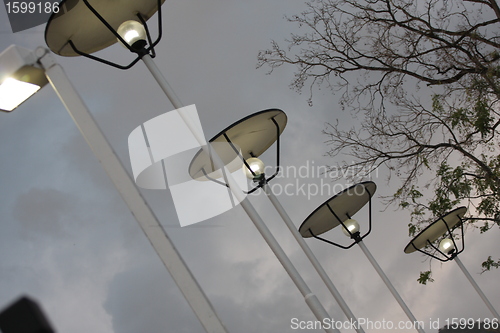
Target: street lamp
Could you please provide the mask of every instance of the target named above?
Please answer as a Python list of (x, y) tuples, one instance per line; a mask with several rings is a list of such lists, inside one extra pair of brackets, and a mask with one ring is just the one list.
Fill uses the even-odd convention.
[[(357, 324), (356, 318), (299, 232), (268, 184), (280, 172), (280, 136), (287, 123), (286, 113), (278, 109), (269, 109), (252, 114), (228, 126), (211, 139), (210, 143), (226, 144), (233, 148), (232, 155), (222, 151), (223, 161), (228, 168), (229, 172), (233, 172), (241, 167), (247, 178), (252, 179), (256, 186), (247, 193), (251, 193), (262, 187), (267, 196), (320, 276), (336, 300), (346, 316), (355, 323), (354, 328), (359, 333), (364, 333), (363, 328)], [(193, 159), (189, 167), (189, 173), (193, 179), (203, 181), (221, 178), (213, 175), (218, 171), (212, 165), (209, 155), (205, 154), (200, 150)], [(276, 163), (275, 172), (268, 178), (265, 173), (265, 165), (258, 157), (274, 144), (276, 141)], [(241, 163), (234, 164), (235, 157), (239, 157)], [(226, 145), (217, 145), (214, 149), (222, 148)]]
[[(269, 181), (276, 177), (279, 171), (280, 157), (279, 153), (280, 149), (280, 136), (284, 129), (287, 123), (287, 116), (281, 109), (267, 109), (248, 116), (232, 124), (213, 137), (209, 142), (212, 146), (214, 151), (221, 157), (222, 161), (231, 173), (241, 168), (247, 177), (258, 183), (262, 180)], [(189, 167), (189, 173), (192, 178), (201, 181), (212, 180), (220, 178), (220, 173), (218, 168), (213, 165), (211, 154), (207, 154), (201, 149), (193, 158)], [(258, 157), (274, 144), (277, 141), (276, 156), (277, 171), (268, 178), (265, 174), (265, 165)], [(246, 194), (252, 193), (261, 187), (257, 185)]]
[[(371, 199), (376, 189), (376, 184), (371, 181), (366, 181), (352, 186), (336, 194), (321, 205), (307, 217), (301, 225), (299, 229), (300, 234), (305, 238), (313, 237), (332, 245), (345, 249), (351, 248), (354, 244), (358, 244), (381, 278), (408, 317), (415, 325), (416, 330), (422, 333), (424, 332), (420, 325), (390, 281), (368, 249), (362, 240), (371, 232), (372, 217), (371, 210)], [(338, 226), (342, 226), (342, 232), (354, 241), (349, 245), (342, 245), (318, 236)], [(361, 236), (359, 223), (351, 217), (368, 203), (369, 225), (367, 232)]]
[(0, 54), (0, 110), (8, 112), (11, 112), (48, 83), (44, 71), (37, 62), (36, 56), (29, 50), (14, 45), (13, 44)]
[[(122, 69), (128, 69), (140, 60), (142, 60), (170, 101), (176, 109), (180, 109), (183, 105), (152, 59), (155, 55), (154, 47), (159, 41), (161, 37), (161, 5), (164, 0), (124, 0), (119, 3), (108, 1), (93, 1), (93, 5), (86, 0), (76, 2), (69, 0), (63, 0), (60, 4), (60, 12), (51, 16), (47, 24), (45, 35), (47, 44), (52, 51), (63, 56), (75, 56), (79, 55)], [(249, 201), (245, 200), (245, 196), (230, 173), (224, 177), (228, 186), (287, 272), (302, 294), (304, 299), (315, 315), (321, 321), (329, 318), (328, 314), (315, 295), (311, 293), (305, 282)], [(136, 54), (136, 58), (127, 65), (120, 65), (91, 54), (111, 45), (119, 41), (131, 51)], [(129, 44), (126, 35), (121, 36), (118, 31), (123, 23), (131, 20), (138, 21), (145, 27), (147, 41), (139, 38)], [(179, 113), (182, 119), (206, 154), (211, 154), (203, 135), (192, 120), (183, 113)], [(158, 10), (158, 18), (159, 36), (153, 43), (146, 22)], [(224, 163), (216, 153), (211, 155), (216, 169), (224, 170)], [(339, 332), (333, 328), (324, 330), (328, 332)]]
[[(83, 56), (120, 69), (129, 69), (145, 56), (150, 54), (155, 57), (154, 47), (160, 42), (162, 35), (161, 6), (164, 0), (123, 0), (118, 3), (110, 1), (92, 1), (92, 5), (88, 0), (76, 1), (64, 0), (59, 5), (60, 11), (51, 15), (47, 24), (45, 32), (45, 39), (48, 47), (55, 53), (62, 56)], [(118, 42), (137, 55), (135, 59), (127, 65), (121, 65), (105, 59), (100, 58), (92, 54)], [(150, 19), (158, 11), (158, 35), (156, 41), (152, 41), (146, 21)]]
[[(451, 211), (442, 216), (429, 225), (424, 229), (409, 242), (403, 251), (408, 254), (417, 251), (443, 262), (454, 260), (467, 278), (495, 318), (500, 319), (499, 315), (492, 305), (458, 257), (458, 254), (462, 253), (465, 249), (463, 225), (464, 221), (464, 216), (467, 211), (466, 207), (462, 206)], [(455, 228), (460, 228), (461, 234), (461, 249), (458, 250), (453, 233)], [(439, 239), (441, 239), (437, 248), (434, 243)], [(432, 254), (432, 249), (441, 255)]]

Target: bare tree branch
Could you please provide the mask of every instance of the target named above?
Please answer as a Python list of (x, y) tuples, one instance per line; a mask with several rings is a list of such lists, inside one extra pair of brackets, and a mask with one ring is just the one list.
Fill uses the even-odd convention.
[[(302, 34), (291, 34), (286, 50), (273, 41), (269, 50), (261, 51), (258, 56), (258, 67), (268, 66), (271, 73), (275, 68), (285, 65), (295, 66), (296, 72), (290, 87), (298, 91), (308, 87), (311, 103), (315, 87), (325, 85), (340, 95), (339, 102), (343, 108), (347, 108), (362, 120), (355, 127), (346, 129), (339, 121), (328, 124), (324, 131), (330, 150), (326, 153), (334, 158), (344, 157), (335, 167), (356, 170), (350, 178), (356, 179), (381, 167), (387, 168), (389, 180), (395, 177), (401, 182), (393, 196), (385, 198), (385, 202), (410, 210), (413, 222), (409, 227), (410, 234), (416, 232), (439, 215), (459, 204), (469, 206), (471, 217), (468, 223), (473, 226), (482, 221), (481, 232), (500, 225), (500, 140), (498, 134), (500, 123), (500, 9), (496, 0), (427, 0), (423, 2), (406, 0), (312, 0), (305, 11), (287, 19), (301, 28)], [(497, 267), (496, 262), (489, 258), (484, 267)]]

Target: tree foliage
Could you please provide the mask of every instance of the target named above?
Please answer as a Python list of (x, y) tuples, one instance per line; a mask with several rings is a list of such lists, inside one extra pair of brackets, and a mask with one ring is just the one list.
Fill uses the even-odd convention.
[[(428, 0), (424, 1), (396, 0), (313, 0), (307, 4), (307, 11), (287, 19), (300, 27), (302, 33), (291, 35), (286, 49), (273, 41), (270, 49), (259, 52), (258, 67), (267, 66), (271, 71), (283, 65), (295, 65), (297, 70), (290, 86), (298, 91), (308, 88), (310, 104), (316, 87), (328, 86), (339, 98), (341, 106), (351, 111), (361, 122), (348, 129), (343, 122), (330, 123), (325, 131), (331, 148), (328, 153), (332, 157), (343, 155), (352, 160), (340, 162), (336, 167), (373, 170), (383, 166), (389, 170), (389, 177), (396, 177), (400, 183), (396, 192), (387, 201), (411, 212), (412, 221), (409, 225), (410, 237), (431, 221), (460, 204), (468, 206), (468, 225), (479, 228), (482, 233), (500, 225), (500, 143), (498, 133), (500, 122), (500, 9), (496, 0)], [(490, 257), (482, 265), (484, 270), (500, 266), (500, 261)], [(418, 282), (424, 283), (430, 280), (430, 272), (423, 272)]]

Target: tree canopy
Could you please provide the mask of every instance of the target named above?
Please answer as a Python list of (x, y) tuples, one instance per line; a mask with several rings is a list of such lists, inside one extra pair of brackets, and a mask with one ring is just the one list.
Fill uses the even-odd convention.
[[(285, 49), (273, 40), (270, 49), (259, 52), (258, 67), (266, 66), (270, 72), (283, 65), (292, 65), (297, 68), (290, 86), (298, 91), (309, 90), (309, 100), (312, 104), (315, 89), (326, 86), (339, 96), (340, 105), (354, 114), (361, 121), (350, 129), (340, 122), (329, 123), (324, 132), (328, 136), (329, 156), (348, 156), (334, 166), (366, 171), (385, 166), (389, 171), (389, 177), (397, 177), (399, 185), (393, 196), (386, 198), (388, 203), (409, 210), (413, 217), (408, 230), (411, 237), (436, 218), (459, 205), (468, 206), (467, 225), (485, 232), (500, 224), (500, 149), (498, 131), (500, 123), (500, 33), (500, 8), (496, 0), (428, 0), (424, 1), (396, 0), (314, 0), (306, 4), (306, 11), (287, 19), (298, 26), (303, 33), (292, 34)], [(500, 260), (490, 256), (482, 262), (483, 271), (500, 266)], [(422, 271), (419, 282), (425, 283), (431, 279), (431, 273)]]

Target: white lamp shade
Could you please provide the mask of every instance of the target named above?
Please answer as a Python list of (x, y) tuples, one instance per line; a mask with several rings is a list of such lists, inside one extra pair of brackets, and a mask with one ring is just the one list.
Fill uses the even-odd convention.
[(423, 248), (430, 242), (432, 243), (447, 234), (449, 230), (453, 229), (456, 226), (460, 225), (467, 211), (466, 207), (462, 206), (455, 209), (447, 213), (439, 218), (429, 225), (410, 241), (405, 248), (404, 252), (408, 254)]
[(455, 249), (455, 247), (453, 242), (450, 238), (446, 238), (440, 241), (439, 248), (443, 253), (448, 254)]
[[(232, 124), (220, 132), (209, 141), (212, 144), (225, 165), (231, 173), (242, 168), (242, 159), (249, 159), (255, 156), (259, 156), (265, 152), (268, 148), (274, 144), (277, 139), (277, 128), (278, 126), (280, 135), (286, 126), (287, 121), (287, 117), (285, 113), (278, 109), (267, 109), (250, 115)], [(212, 172), (219, 172), (212, 161), (212, 158), (200, 150), (193, 159), (189, 169), (189, 173), (193, 179), (201, 181), (211, 180), (204, 175), (208, 174), (213, 179)]]
[[(345, 227), (342, 227), (342, 230), (345, 235), (349, 237), (354, 234), (358, 232), (359, 232), (360, 227), (358, 222), (356, 220), (352, 219), (349, 219), (344, 222)], [(349, 229), (349, 233), (348, 231)]]
[[(323, 234), (347, 221), (349, 216), (353, 216), (369, 202), (376, 191), (377, 187), (375, 183), (371, 181), (366, 181), (351, 186), (338, 193), (326, 201), (313, 211), (304, 221), (299, 228), (300, 234), (305, 238), (307, 238)], [(335, 212), (336, 217), (332, 216), (332, 212)]]
[(263, 162), (259, 159), (254, 157), (246, 160), (247, 163), (250, 168), (253, 172), (254, 174), (250, 171), (246, 165), (244, 164), (242, 168), (247, 178), (251, 179), (264, 173), (265, 166)]

